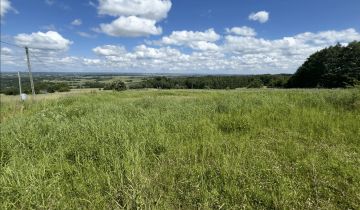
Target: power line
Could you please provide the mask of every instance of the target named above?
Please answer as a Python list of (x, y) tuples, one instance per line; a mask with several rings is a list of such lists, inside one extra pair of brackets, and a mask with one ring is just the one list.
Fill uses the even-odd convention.
[[(35, 91), (33, 79), (31, 70), (31, 66), (29, 54), (29, 48), (26, 46), (24, 47), (26, 56), (28, 69), (29, 73), (29, 77), (32, 91), (33, 99), (35, 96)], [(8, 44), (8, 45), (20, 48), (24, 48), (15, 44), (10, 43), (2, 41), (1, 39), (0, 41), (1, 43)], [(20, 75), (18, 72), (19, 80), (19, 85), (21, 85)], [(20, 96), (21, 94), (21, 86), (20, 88)]]
[[(39, 62), (40, 63), (49, 68), (50, 68), (47, 64), (42, 61), (42, 59), (37, 56), (32, 52), (31, 54), (33, 58)], [(25, 47), (18, 45), (7, 42), (0, 40), (0, 42), (11, 46), (23, 49), (25, 48), (27, 47)], [(29, 47), (27, 48), (31, 49), (47, 50), (51, 50), (49, 49), (39, 48)]]
[(46, 50), (49, 50), (50, 51), (54, 49), (45, 48), (33, 47), (23, 46), (15, 44), (14, 44), (0, 40), (0, 42), (11, 46), (20, 48), (24, 49), (22, 48), (28, 47), (30, 49)]
[(22, 48), (25, 48), (18, 45), (14, 44), (13, 44), (0, 40), (0, 42), (8, 45), (20, 48), (24, 49)]
[(44, 66), (48, 68), (53, 68), (49, 65), (51, 64), (48, 64), (42, 61), (44, 60), (40, 58), (33, 53), (31, 53), (32, 58), (33, 58)]

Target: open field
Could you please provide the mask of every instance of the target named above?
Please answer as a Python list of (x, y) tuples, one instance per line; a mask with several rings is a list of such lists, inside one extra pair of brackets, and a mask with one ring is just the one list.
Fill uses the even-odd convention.
[[(74, 89), (82, 89), (95, 88), (92, 86), (102, 86), (116, 80), (119, 80), (124, 82), (129, 86), (139, 83), (150, 76), (146, 75), (134, 75), (102, 73), (61, 73), (39, 72), (34, 72), (34, 81), (36, 85), (40, 83), (63, 83), (69, 86)], [(18, 88), (18, 76), (16, 72), (2, 72), (0, 75), (0, 90), (4, 91), (9, 88)], [(23, 89), (30, 90), (30, 85), (29, 78), (27, 72), (21, 72), (22, 83)]]
[(136, 90), (121, 92), (95, 92), (64, 95), (54, 94), (52, 100), (39, 99), (22, 104), (6, 96), (1, 96), (0, 199), (0, 209), (28, 208), (43, 209), (122, 209), (282, 209), (360, 209), (360, 89), (328, 90), (293, 90), (245, 89), (224, 91), (202, 90)]

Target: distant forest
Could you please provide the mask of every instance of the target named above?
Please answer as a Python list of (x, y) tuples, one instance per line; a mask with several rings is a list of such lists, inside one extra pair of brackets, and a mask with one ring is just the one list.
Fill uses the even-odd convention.
[(210, 76), (188, 77), (175, 77), (171, 78), (165, 77), (158, 77), (146, 79), (146, 80), (129, 88), (139, 89), (137, 88), (149, 88), (172, 89), (224, 89), (247, 88), (261, 88), (265, 86), (271, 88), (282, 88), (286, 86), (288, 80), (292, 75), (282, 74), (280, 75), (260, 75), (238, 76)]

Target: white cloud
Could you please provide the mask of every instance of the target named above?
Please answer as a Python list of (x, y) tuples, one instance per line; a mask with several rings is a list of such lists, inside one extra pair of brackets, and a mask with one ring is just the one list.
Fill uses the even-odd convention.
[(83, 37), (88, 38), (96, 38), (97, 36), (93, 34), (90, 34), (86, 32), (78, 31), (77, 34)]
[(70, 65), (74, 64), (80, 60), (78, 57), (72, 56), (65, 56), (67, 57), (57, 58), (56, 60), (56, 57), (52, 57), (50, 58), (51, 64), (60, 65)]
[(230, 28), (226, 28), (226, 32), (230, 34), (233, 34), (241, 36), (245, 36), (250, 37), (255, 36), (257, 35), (256, 31), (252, 28), (245, 26), (241, 27), (235, 27), (228, 29)]
[(154, 43), (166, 45), (172, 45), (183, 46), (181, 45), (187, 46), (193, 49), (202, 50), (214, 50), (218, 49), (217, 45), (213, 43), (217, 41), (222, 37), (214, 31), (215, 30), (211, 28), (203, 32), (195, 31), (175, 31), (170, 34), (170, 36), (166, 36), (164, 37), (159, 41), (155, 41)]
[(264, 23), (268, 21), (269, 19), (269, 13), (266, 11), (260, 11), (256, 13), (251, 13), (249, 16), (249, 20), (257, 21), (261, 23)]
[(346, 29), (348, 30), (336, 31), (328, 31), (313, 33), (308, 32), (299, 34), (292, 37), (285, 37), (281, 39), (269, 40), (261, 38), (233, 36), (231, 35), (225, 37), (225, 43), (222, 49), (227, 53), (232, 54), (236, 60), (249, 65), (253, 67), (257, 66), (270, 69), (283, 69), (287, 72), (292, 73), (297, 67), (303, 63), (308, 56), (317, 51), (329, 46), (334, 45), (339, 42), (342, 43), (348, 43), (355, 40), (360, 40), (360, 34), (354, 29)]
[(212, 28), (203, 32), (193, 31), (176, 31), (172, 32), (170, 36), (166, 36), (162, 38), (162, 42), (163, 44), (174, 45), (183, 45), (189, 43), (189, 42), (200, 41), (214, 42), (220, 39), (220, 35), (218, 35)]
[(6, 47), (2, 47), (1, 50), (1, 55), (11, 55), (12, 54), (12, 50), (11, 49)]
[(80, 19), (76, 19), (72, 21), (71, 24), (72, 25), (76, 26), (80, 26), (82, 24), (82, 20)]
[(98, 55), (103, 56), (117, 56), (122, 55), (126, 53), (126, 51), (125, 47), (121, 46), (109, 45), (105, 45), (103, 46), (99, 46), (93, 49), (92, 51)]
[[(210, 31), (184, 33), (188, 36), (180, 36), (178, 32), (173, 36), (166, 36), (172, 40), (170, 47), (163, 44), (159, 46), (155, 46), (139, 45), (130, 50), (126, 50), (124, 46), (110, 45), (106, 45), (95, 47), (92, 51), (99, 57), (95, 59), (70, 56), (64, 55), (65, 51), (46, 51), (32, 50), (31, 52), (39, 57), (44, 62), (52, 67), (51, 70), (76, 69), (103, 71), (154, 72), (195, 73), (205, 73), (207, 74), (216, 73), (258, 74), (263, 73), (293, 73), (306, 59), (310, 55), (319, 50), (339, 42), (344, 44), (356, 40), (360, 41), (360, 33), (354, 29), (349, 29), (337, 31), (308, 32), (302, 33), (292, 36), (275, 39), (267, 39), (259, 37), (238, 35), (233, 33), (229, 34), (213, 36), (203, 34), (214, 34)], [(14, 66), (19, 65), (19, 59), (24, 66), (23, 51), (14, 48), (12, 54), (8, 56), (1, 56), (2, 66), (8, 64)], [(45, 67), (40, 63), (33, 59), (34, 68), (38, 70)], [(186, 46), (195, 50), (184, 49), (178, 46)], [(16, 60), (14, 57), (17, 52), (18, 54)]]
[(95, 31), (102, 32), (106, 34), (111, 36), (124, 37), (136, 37), (154, 35), (158, 35), (162, 33), (162, 28), (156, 25), (159, 21), (167, 17), (167, 15), (171, 8), (172, 4), (170, 0), (99, 0), (98, 13), (101, 15), (108, 15), (117, 17), (118, 18), (111, 23), (107, 24), (106, 23), (100, 24), (100, 28)]
[(219, 46), (213, 43), (204, 41), (195, 41), (197, 42), (193, 42), (188, 45), (192, 48), (192, 49), (204, 51), (216, 51), (220, 49)]
[(14, 37), (16, 44), (23, 46), (27, 46), (31, 48), (38, 48), (52, 50), (67, 50), (69, 47), (73, 42), (63, 37), (58, 32), (52, 31), (45, 32), (47, 33), (40, 32), (29, 34), (19, 34)]
[(157, 21), (141, 18), (139, 18), (135, 16), (124, 17), (122, 16), (120, 17), (109, 24), (100, 24), (100, 31), (106, 34), (111, 36), (124, 37), (135, 37), (153, 35), (158, 35), (162, 33), (162, 28), (155, 25)]
[(144, 45), (140, 45), (134, 48), (133, 56), (134, 54), (136, 58), (145, 58), (162, 59), (179, 56), (181, 55), (180, 51), (168, 47), (162, 48), (154, 48), (148, 47)]
[(8, 0), (0, 0), (0, 14), (2, 18), (8, 11), (13, 9), (11, 5), (11, 2)]
[(337, 42), (342, 43), (347, 43), (354, 40), (360, 40), (360, 37), (359, 32), (352, 28), (340, 31), (337, 31), (333, 30), (314, 33), (308, 32), (296, 35), (294, 38), (299, 41), (310, 45), (319, 46), (329, 45), (337, 43)]
[[(155, 48), (144, 45), (140, 45), (136, 47), (131, 51), (127, 51), (122, 47), (111, 45), (96, 47), (93, 51), (104, 59), (101, 65), (108, 68), (125, 70), (157, 72), (161, 71), (170, 72), (203, 73), (237, 73), (248, 74), (271, 73), (293, 73), (306, 59), (311, 54), (319, 50), (339, 42), (346, 43), (356, 40), (360, 40), (360, 35), (354, 28), (340, 31), (328, 31), (313, 33), (303, 33), (290, 37), (284, 37), (280, 39), (270, 39), (258, 38), (251, 36), (226, 35), (220, 45), (214, 44), (222, 37), (210, 36), (205, 36), (205, 32), (194, 32), (188, 33), (188, 31), (181, 33), (175, 32), (168, 36), (167, 43), (176, 46), (180, 46), (185, 45), (194, 49), (201, 50), (185, 53), (176, 48), (166, 47)], [(201, 33), (201, 37), (193, 35)]]
[(101, 60), (99, 59), (90, 59), (84, 58), (83, 61), (84, 64), (87, 65), (96, 65), (101, 64)]
[(99, 14), (115, 16), (136, 16), (144, 18), (158, 21), (163, 19), (167, 17), (167, 13), (170, 11), (172, 4), (170, 0), (99, 0), (99, 7), (98, 5)]

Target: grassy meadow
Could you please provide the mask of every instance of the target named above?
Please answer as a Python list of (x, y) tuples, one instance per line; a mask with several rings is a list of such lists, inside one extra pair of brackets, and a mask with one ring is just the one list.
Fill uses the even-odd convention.
[(23, 103), (1, 96), (0, 194), (0, 209), (360, 209), (360, 89), (326, 90), (293, 90), (245, 89), (241, 90), (138, 90), (119, 92), (87, 92), (33, 100)]

